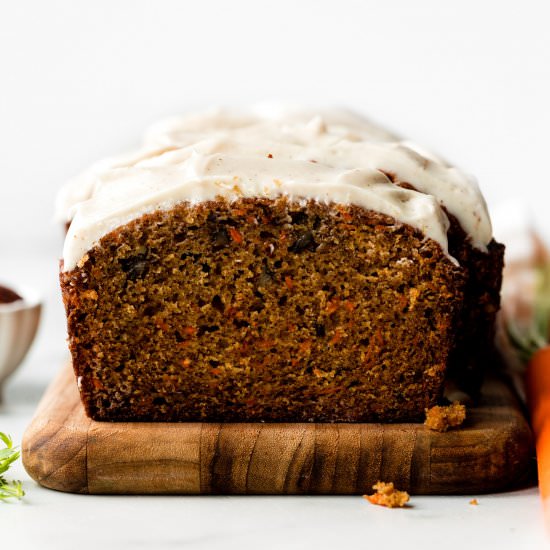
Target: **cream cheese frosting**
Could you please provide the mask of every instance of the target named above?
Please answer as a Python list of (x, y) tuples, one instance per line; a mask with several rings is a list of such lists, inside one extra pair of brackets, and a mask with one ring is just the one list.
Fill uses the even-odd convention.
[[(344, 110), (325, 110), (319, 111), (258, 109), (244, 112), (217, 109), (174, 119), (154, 125), (147, 133), (142, 148), (127, 155), (102, 161), (64, 187), (57, 199), (57, 217), (71, 222), (63, 250), (64, 268), (68, 272), (107, 233), (149, 212), (169, 209), (181, 202), (195, 204), (221, 197), (230, 201), (243, 197), (289, 198), (300, 201), (314, 200), (325, 203), (353, 204), (391, 216), (422, 231), (425, 236), (435, 240), (448, 255), (447, 240), (448, 220), (443, 208), (456, 217), (476, 248), (485, 250), (492, 237), (492, 229), (484, 199), (475, 180), (436, 156), (380, 128), (359, 116)], [(405, 189), (392, 182), (386, 174), (391, 174), (392, 179), (412, 185), (415, 190)]]

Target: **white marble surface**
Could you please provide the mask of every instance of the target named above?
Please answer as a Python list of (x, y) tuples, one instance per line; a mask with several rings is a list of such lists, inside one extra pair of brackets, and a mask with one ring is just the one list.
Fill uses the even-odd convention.
[[(0, 548), (34, 549), (39, 548), (72, 549), (76, 547), (80, 550), (104, 548), (131, 548), (249, 549), (261, 548), (310, 549), (396, 547), (405, 543), (408, 548), (439, 549), (487, 548), (514, 549), (550, 547), (550, 540), (544, 533), (538, 493), (535, 487), (501, 494), (443, 497), (413, 497), (409, 509), (391, 510), (371, 505), (360, 497), (246, 497), (226, 496), (206, 497), (94, 496), (66, 494), (44, 489), (30, 480), (19, 461), (9, 475), (21, 479), (27, 494), (22, 502), (0, 503)], [(11, 434), (19, 442), (45, 387), (66, 356), (64, 319), (57, 283), (57, 262), (48, 255), (32, 258), (16, 256), (2, 260), (2, 268), (21, 281), (40, 289), (45, 299), (44, 317), (36, 342), (25, 362), (4, 388), (4, 401), (0, 408), (0, 429)], [(468, 504), (472, 497), (478, 498), (479, 506)]]

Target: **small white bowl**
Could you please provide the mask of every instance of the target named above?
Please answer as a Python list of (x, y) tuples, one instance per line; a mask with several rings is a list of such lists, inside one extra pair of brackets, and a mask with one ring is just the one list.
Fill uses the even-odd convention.
[(31, 289), (0, 280), (0, 285), (16, 292), (22, 299), (7, 303), (0, 303), (0, 402), (2, 397), (2, 386), (7, 377), (14, 372), (23, 360), (34, 339), (40, 319), (41, 309), (41, 304), (38, 294)]

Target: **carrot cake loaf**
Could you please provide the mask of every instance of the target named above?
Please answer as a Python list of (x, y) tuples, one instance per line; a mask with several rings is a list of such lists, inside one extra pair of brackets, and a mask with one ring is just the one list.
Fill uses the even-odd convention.
[(347, 111), (212, 111), (170, 120), (152, 128), (139, 152), (99, 163), (64, 188), (58, 199), (58, 210), (68, 225), (60, 272), (73, 365), (85, 411), (95, 420), (176, 421), (314, 421), (337, 422), (376, 421), (422, 421), (425, 410), (439, 402), (446, 376), (474, 388), (493, 349), (494, 321), (499, 305), (503, 247), (494, 241), (486, 205), (475, 180), (441, 159)]

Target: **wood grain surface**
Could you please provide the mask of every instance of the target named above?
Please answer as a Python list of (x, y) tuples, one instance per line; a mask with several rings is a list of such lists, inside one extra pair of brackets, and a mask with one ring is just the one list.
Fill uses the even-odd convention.
[(532, 450), (530, 429), (512, 392), (502, 381), (492, 378), (484, 384), (482, 402), (468, 410), (468, 419), (461, 429), (444, 433), (431, 432), (421, 424), (291, 424), (244, 423), (236, 424), (202, 423), (118, 423), (96, 422), (86, 417), (80, 402), (72, 369), (67, 365), (46, 392), (24, 437), (22, 445), (23, 463), (30, 476), (45, 487), (68, 492), (98, 494), (363, 494), (371, 491), (372, 484), (379, 480), (390, 481), (413, 494), (462, 494), (498, 491), (508, 489), (524, 481), (530, 469)]

